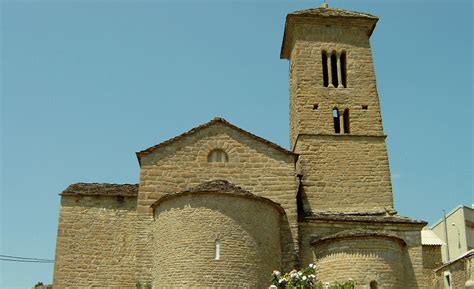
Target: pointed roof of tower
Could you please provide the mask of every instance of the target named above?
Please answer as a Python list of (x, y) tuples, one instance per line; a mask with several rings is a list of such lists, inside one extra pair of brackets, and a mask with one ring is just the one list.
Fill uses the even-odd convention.
[(298, 21), (306, 23), (310, 22), (315, 23), (322, 22), (326, 22), (329, 20), (333, 20), (337, 21), (342, 19), (351, 20), (351, 26), (353, 26), (357, 23), (363, 23), (363, 25), (368, 28), (368, 35), (369, 37), (372, 33), (378, 20), (378, 17), (370, 14), (342, 9), (336, 8), (331, 8), (327, 6), (327, 3), (325, 3), (320, 7), (296, 11), (288, 14), (286, 18), (285, 28), (280, 57), (282, 59), (288, 59), (290, 55), (290, 48), (292, 40), (292, 32), (295, 21)]

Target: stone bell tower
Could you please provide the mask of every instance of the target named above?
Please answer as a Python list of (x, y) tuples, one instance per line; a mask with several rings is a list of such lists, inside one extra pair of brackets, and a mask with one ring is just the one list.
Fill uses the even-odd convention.
[(306, 213), (394, 213), (392, 192), (388, 160), (382, 123), (374, 69), (369, 39), (379, 18), (368, 14), (338, 9), (330, 8), (324, 3), (322, 7), (289, 13), (286, 19), (285, 32), (281, 52), (281, 58), (290, 60), (290, 138), (292, 150), (300, 155), (297, 167), (301, 182), (300, 189), (300, 208)]

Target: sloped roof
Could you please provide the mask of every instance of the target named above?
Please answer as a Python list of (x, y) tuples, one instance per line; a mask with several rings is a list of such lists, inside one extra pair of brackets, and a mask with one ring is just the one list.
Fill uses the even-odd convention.
[(421, 232), (421, 241), (422, 245), (431, 245), (435, 246), (440, 245), (444, 245), (445, 243), (431, 230), (427, 229), (423, 229)]
[(365, 20), (369, 29), (368, 33), (369, 37), (372, 33), (379, 18), (370, 14), (342, 9), (326, 7), (322, 7), (312, 8), (293, 12), (288, 14), (286, 18), (285, 27), (281, 50), (280, 57), (282, 59), (288, 59), (290, 56), (290, 47), (292, 42), (294, 21), (296, 19), (305, 20), (303, 21), (312, 20), (337, 19), (359, 19), (363, 21)]
[(248, 196), (254, 196), (254, 194), (235, 185), (226, 180), (212, 180), (214, 181), (205, 182), (193, 188), (181, 191), (181, 193), (207, 192), (214, 192), (227, 193), (238, 194)]
[(138, 184), (121, 184), (99, 183), (75, 183), (67, 187), (60, 195), (66, 195), (89, 196), (113, 196), (136, 197), (138, 194)]
[(471, 249), (453, 260), (450, 261), (444, 264), (440, 267), (434, 270), (437, 272), (441, 271), (442, 270), (446, 267), (447, 267), (452, 264), (464, 259), (472, 258), (474, 255), (474, 249)]
[(413, 219), (395, 214), (391, 215), (384, 213), (372, 213), (374, 214), (366, 213), (313, 213), (302, 217), (302, 221), (341, 221), (364, 222), (392, 223), (407, 224), (413, 224), (426, 225), (428, 222)]
[(281, 205), (269, 199), (264, 197), (258, 196), (233, 184), (226, 180), (214, 180), (205, 182), (193, 188), (187, 189), (179, 192), (171, 193), (167, 194), (163, 196), (150, 206), (155, 209), (159, 204), (168, 199), (186, 195), (199, 194), (216, 194), (238, 196), (257, 200), (266, 202), (272, 205), (277, 208), (280, 213), (285, 213)]
[(253, 134), (234, 125), (222, 118), (216, 117), (210, 121), (199, 126), (195, 127), (190, 130), (170, 139), (153, 146), (141, 151), (136, 152), (139, 163), (142, 156), (151, 153), (156, 150), (171, 144), (195, 133), (199, 131), (217, 124), (221, 124), (230, 128), (257, 141), (267, 145), (272, 148), (286, 154), (297, 156), (298, 155), (274, 143)]
[(395, 239), (400, 242), (404, 245), (407, 243), (402, 239), (395, 235), (385, 231), (379, 231), (359, 229), (354, 230), (347, 230), (343, 231), (327, 236), (320, 238), (314, 239), (310, 241), (310, 244), (313, 245), (328, 241), (339, 239), (351, 238), (368, 237), (372, 236), (375, 237), (384, 237), (391, 238)]
[(360, 12), (347, 10), (343, 9), (328, 7), (316, 7), (318, 8), (313, 8), (296, 11), (288, 14), (291, 15), (306, 15), (324, 17), (348, 17), (367, 18), (378, 19), (378, 17), (367, 13)]

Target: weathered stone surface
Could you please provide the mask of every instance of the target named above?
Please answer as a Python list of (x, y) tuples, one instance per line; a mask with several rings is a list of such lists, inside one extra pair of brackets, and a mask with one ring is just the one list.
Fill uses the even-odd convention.
[[(317, 263), (318, 279), (324, 282), (355, 280), (359, 289), (368, 287), (371, 282), (377, 282), (379, 288), (404, 289), (431, 289), (427, 273), (436, 264), (437, 250), (422, 249), (420, 229), (427, 223), (396, 215), (394, 208), (389, 166), (369, 39), (377, 21), (376, 16), (338, 9), (316, 8), (288, 14), (281, 56), (290, 60), (290, 151), (217, 118), (171, 139), (136, 153), (140, 166), (140, 185), (88, 184), (73, 184), (62, 193), (54, 278), (55, 288), (134, 288), (136, 284), (152, 284), (157, 288), (266, 288), (272, 269), (285, 271), (312, 263)], [(333, 115), (335, 107), (343, 114), (343, 130), (338, 132)], [(323, 73), (323, 60), (329, 58), (332, 72)], [(220, 256), (216, 261), (216, 240), (219, 240)], [(337, 75), (341, 85), (326, 80)]]
[(135, 286), (136, 254), (135, 250), (137, 217), (136, 206), (136, 198), (123, 198), (115, 196), (91, 196), (62, 194), (61, 203), (53, 281), (54, 288), (72, 288), (76, 286), (90, 287), (129, 286)]
[[(218, 195), (199, 193), (193, 194), (182, 194), (165, 200), (159, 204), (155, 211), (154, 234), (154, 252), (153, 284), (158, 288), (169, 286), (192, 286), (198, 284), (205, 287), (248, 288), (267, 288), (269, 272), (281, 266), (280, 229), (281, 215), (282, 211), (273, 205), (260, 199), (253, 198), (247, 195), (223, 193)], [(215, 259), (215, 240), (220, 241), (220, 260)]]

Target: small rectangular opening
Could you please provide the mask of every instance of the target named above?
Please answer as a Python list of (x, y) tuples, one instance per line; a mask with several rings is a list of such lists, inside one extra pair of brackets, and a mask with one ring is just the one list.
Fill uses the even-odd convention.
[(220, 260), (220, 240), (215, 240), (215, 258), (213, 259), (217, 260)]
[(319, 104), (314, 104), (313, 106), (313, 110), (317, 110), (319, 108)]
[(368, 105), (362, 105), (362, 109), (365, 110), (369, 109), (368, 108)]

